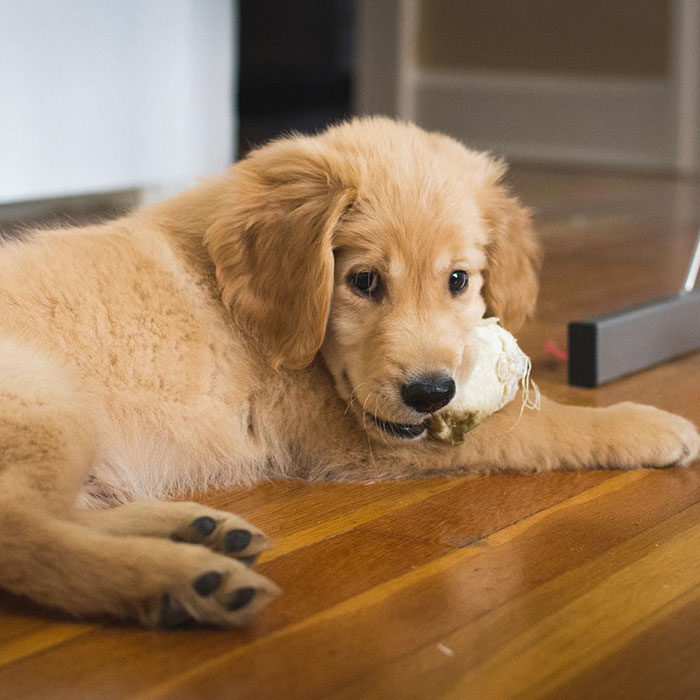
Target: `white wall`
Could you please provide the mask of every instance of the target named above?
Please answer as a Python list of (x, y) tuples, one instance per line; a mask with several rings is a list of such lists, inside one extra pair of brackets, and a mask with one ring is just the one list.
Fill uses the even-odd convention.
[(0, 203), (131, 188), (172, 189), (190, 184), (197, 175), (224, 169), (233, 157), (234, 115), (235, 3), (229, 0), (0, 0)]

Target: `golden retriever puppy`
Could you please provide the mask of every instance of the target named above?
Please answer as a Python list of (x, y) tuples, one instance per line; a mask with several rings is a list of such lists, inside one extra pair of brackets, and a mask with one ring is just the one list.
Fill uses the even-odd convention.
[(471, 332), (483, 315), (496, 315), (514, 332), (535, 307), (539, 253), (527, 213), (499, 182), (504, 166), (445, 137), (385, 119), (358, 119), (311, 137), (284, 138), (258, 149), (223, 176), (161, 204), (100, 226), (36, 232), (0, 248), (0, 587), (77, 616), (104, 614), (168, 626), (192, 620), (217, 625), (241, 625), (278, 592), (275, 585), (248, 566), (267, 543), (261, 531), (234, 515), (198, 505), (155, 500), (212, 487), (249, 484), (261, 478), (354, 479), (406, 478), (420, 474), (685, 465), (698, 457), (700, 437), (689, 421), (647, 406), (625, 404), (599, 409), (560, 406), (544, 400), (541, 412), (526, 412), (518, 422), (519, 401), (485, 420), (459, 448), (441, 444), (427, 436), (428, 417), (445, 408), (474, 365)]

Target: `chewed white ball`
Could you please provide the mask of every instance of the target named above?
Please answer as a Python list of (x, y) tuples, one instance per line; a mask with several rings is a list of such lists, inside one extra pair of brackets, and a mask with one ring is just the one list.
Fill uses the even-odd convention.
[(448, 409), (431, 417), (430, 434), (437, 439), (454, 445), (463, 443), (466, 434), (486, 418), (512, 401), (521, 387), (523, 392), (523, 407), (539, 409), (539, 391), (530, 378), (531, 362), (528, 356), (520, 349), (515, 338), (505, 329), (500, 326), (496, 317), (481, 319), (474, 331), (477, 354), (477, 361), (468, 381), (458, 388), (457, 392)]

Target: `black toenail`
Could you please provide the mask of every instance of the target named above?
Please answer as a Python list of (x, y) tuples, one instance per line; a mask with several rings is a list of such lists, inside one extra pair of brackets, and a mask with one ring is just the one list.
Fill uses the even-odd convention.
[(184, 609), (179, 602), (168, 594), (166, 593), (162, 595), (159, 619), (159, 625), (164, 628), (170, 628), (179, 627), (192, 622), (192, 618)]
[(189, 526), (200, 536), (208, 536), (212, 534), (216, 526), (216, 522), (212, 517), (206, 516), (202, 516), (195, 519)]
[(238, 610), (244, 607), (252, 600), (256, 593), (256, 589), (251, 587), (244, 587), (236, 590), (234, 593), (227, 606), (228, 610), (233, 611)]
[(229, 530), (225, 537), (225, 546), (227, 552), (236, 552), (244, 550), (250, 544), (252, 537), (251, 533), (246, 530), (241, 529)]
[(257, 555), (253, 555), (242, 557), (241, 557), (237, 560), (249, 567), (252, 567), (255, 563), (257, 559), (258, 555), (256, 554)]
[(214, 571), (208, 571), (197, 578), (193, 583), (193, 587), (200, 596), (206, 597), (215, 591), (221, 583), (222, 579), (221, 573)]

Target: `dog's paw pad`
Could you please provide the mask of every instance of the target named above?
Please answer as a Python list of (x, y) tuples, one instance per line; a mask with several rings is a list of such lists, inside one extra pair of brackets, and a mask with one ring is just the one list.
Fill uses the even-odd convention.
[(246, 550), (249, 546), (253, 538), (252, 535), (249, 531), (242, 529), (232, 529), (227, 532), (224, 539), (226, 553), (237, 553)]
[(223, 511), (218, 511), (199, 506), (194, 507), (204, 514), (198, 515), (196, 510), (192, 513), (190, 504), (185, 504), (190, 511), (186, 520), (182, 521), (174, 527), (170, 535), (170, 539), (177, 542), (185, 542), (203, 545), (212, 550), (240, 560), (248, 566), (253, 564), (256, 556), (270, 545), (265, 535), (257, 528), (236, 515)]
[(200, 516), (190, 523), (190, 527), (197, 536), (204, 537), (210, 536), (214, 531), (216, 527), (216, 520), (209, 516)]
[(236, 611), (241, 609), (248, 605), (253, 599), (257, 593), (257, 589), (250, 587), (243, 587), (234, 591), (226, 606), (229, 611)]
[(195, 590), (200, 596), (205, 597), (210, 595), (220, 587), (223, 578), (221, 573), (217, 571), (209, 571), (196, 578), (192, 585)]

